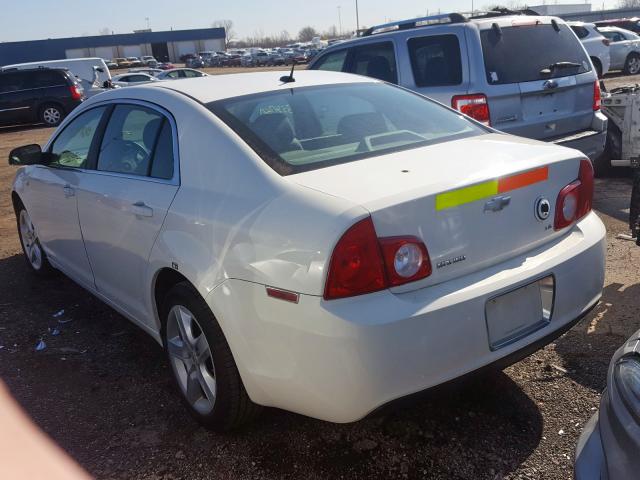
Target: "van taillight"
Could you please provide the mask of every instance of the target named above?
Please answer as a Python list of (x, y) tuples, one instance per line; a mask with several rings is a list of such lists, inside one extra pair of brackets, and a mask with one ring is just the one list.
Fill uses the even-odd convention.
[(592, 209), (592, 203), (594, 187), (594, 173), (592, 164), (589, 159), (582, 159), (580, 163), (578, 179), (569, 184), (562, 189), (559, 194), (556, 203), (556, 208), (554, 224), (554, 229), (559, 230), (568, 226), (587, 215)]
[(355, 224), (346, 231), (335, 246), (330, 262), (324, 294), (326, 300), (348, 297), (370, 293), (411, 282), (427, 277), (432, 273), (430, 258), (425, 245), (419, 238), (410, 236), (378, 238), (371, 217), (367, 217)]
[(593, 111), (599, 111), (601, 107), (601, 91), (600, 87), (599, 82), (597, 79), (594, 83), (593, 102)]
[(70, 88), (71, 96), (73, 100), (81, 100), (83, 95), (82, 91), (79, 89), (77, 85), (71, 85)]
[(466, 115), (486, 125), (490, 125), (490, 113), (486, 95), (482, 94), (472, 94), (468, 95), (457, 95), (452, 98), (452, 107)]

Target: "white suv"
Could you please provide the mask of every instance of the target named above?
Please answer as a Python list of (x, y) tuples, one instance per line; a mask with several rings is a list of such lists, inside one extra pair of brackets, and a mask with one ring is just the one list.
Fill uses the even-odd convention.
[(607, 74), (610, 68), (610, 40), (604, 36), (599, 32), (594, 24), (581, 22), (566, 22), (578, 37), (586, 50), (600, 78)]

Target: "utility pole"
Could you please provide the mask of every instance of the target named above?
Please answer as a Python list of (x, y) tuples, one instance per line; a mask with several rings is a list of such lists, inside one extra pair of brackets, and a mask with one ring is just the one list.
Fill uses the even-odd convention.
[(358, 4), (358, 0), (355, 0), (356, 12), (356, 36), (359, 36), (359, 29), (360, 31), (359, 24), (359, 13)]
[(147, 29), (150, 29), (149, 18), (150, 17), (145, 17), (145, 18), (147, 25)]
[(339, 23), (339, 36), (342, 37), (342, 29), (341, 12), (341, 6), (337, 6), (338, 11)]

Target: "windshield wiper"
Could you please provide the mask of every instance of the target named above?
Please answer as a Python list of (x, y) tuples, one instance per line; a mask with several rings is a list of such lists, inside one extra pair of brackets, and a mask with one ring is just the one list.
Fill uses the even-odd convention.
[(573, 62), (567, 61), (560, 61), (555, 63), (554, 63), (543, 69), (538, 72), (542, 75), (550, 75), (554, 70), (568, 68), (578, 68), (582, 66), (581, 64)]

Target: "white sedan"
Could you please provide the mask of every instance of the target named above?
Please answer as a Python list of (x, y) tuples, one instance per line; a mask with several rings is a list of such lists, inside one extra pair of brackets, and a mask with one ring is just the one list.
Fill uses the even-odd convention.
[(154, 76), (148, 73), (142, 72), (131, 72), (123, 74), (117, 75), (112, 77), (112, 84), (121, 87), (125, 87), (134, 85), (139, 84), (150, 83), (155, 82), (160, 80)]
[(293, 81), (277, 72), (216, 76), (113, 90), (86, 101), (66, 118), (43, 149), (34, 144), (11, 151), (10, 163), (20, 165), (11, 192), (28, 267), (39, 275), (60, 270), (146, 331), (164, 347), (186, 407), (203, 425), (228, 430), (252, 418), (262, 406), (273, 406), (333, 422), (356, 421), (384, 404), (488, 366), (506, 366), (549, 342), (580, 320), (600, 299), (604, 277), (605, 229), (592, 208), (593, 178), (591, 163), (578, 151), (499, 133), (424, 97), (369, 78), (330, 72), (300, 71)]

